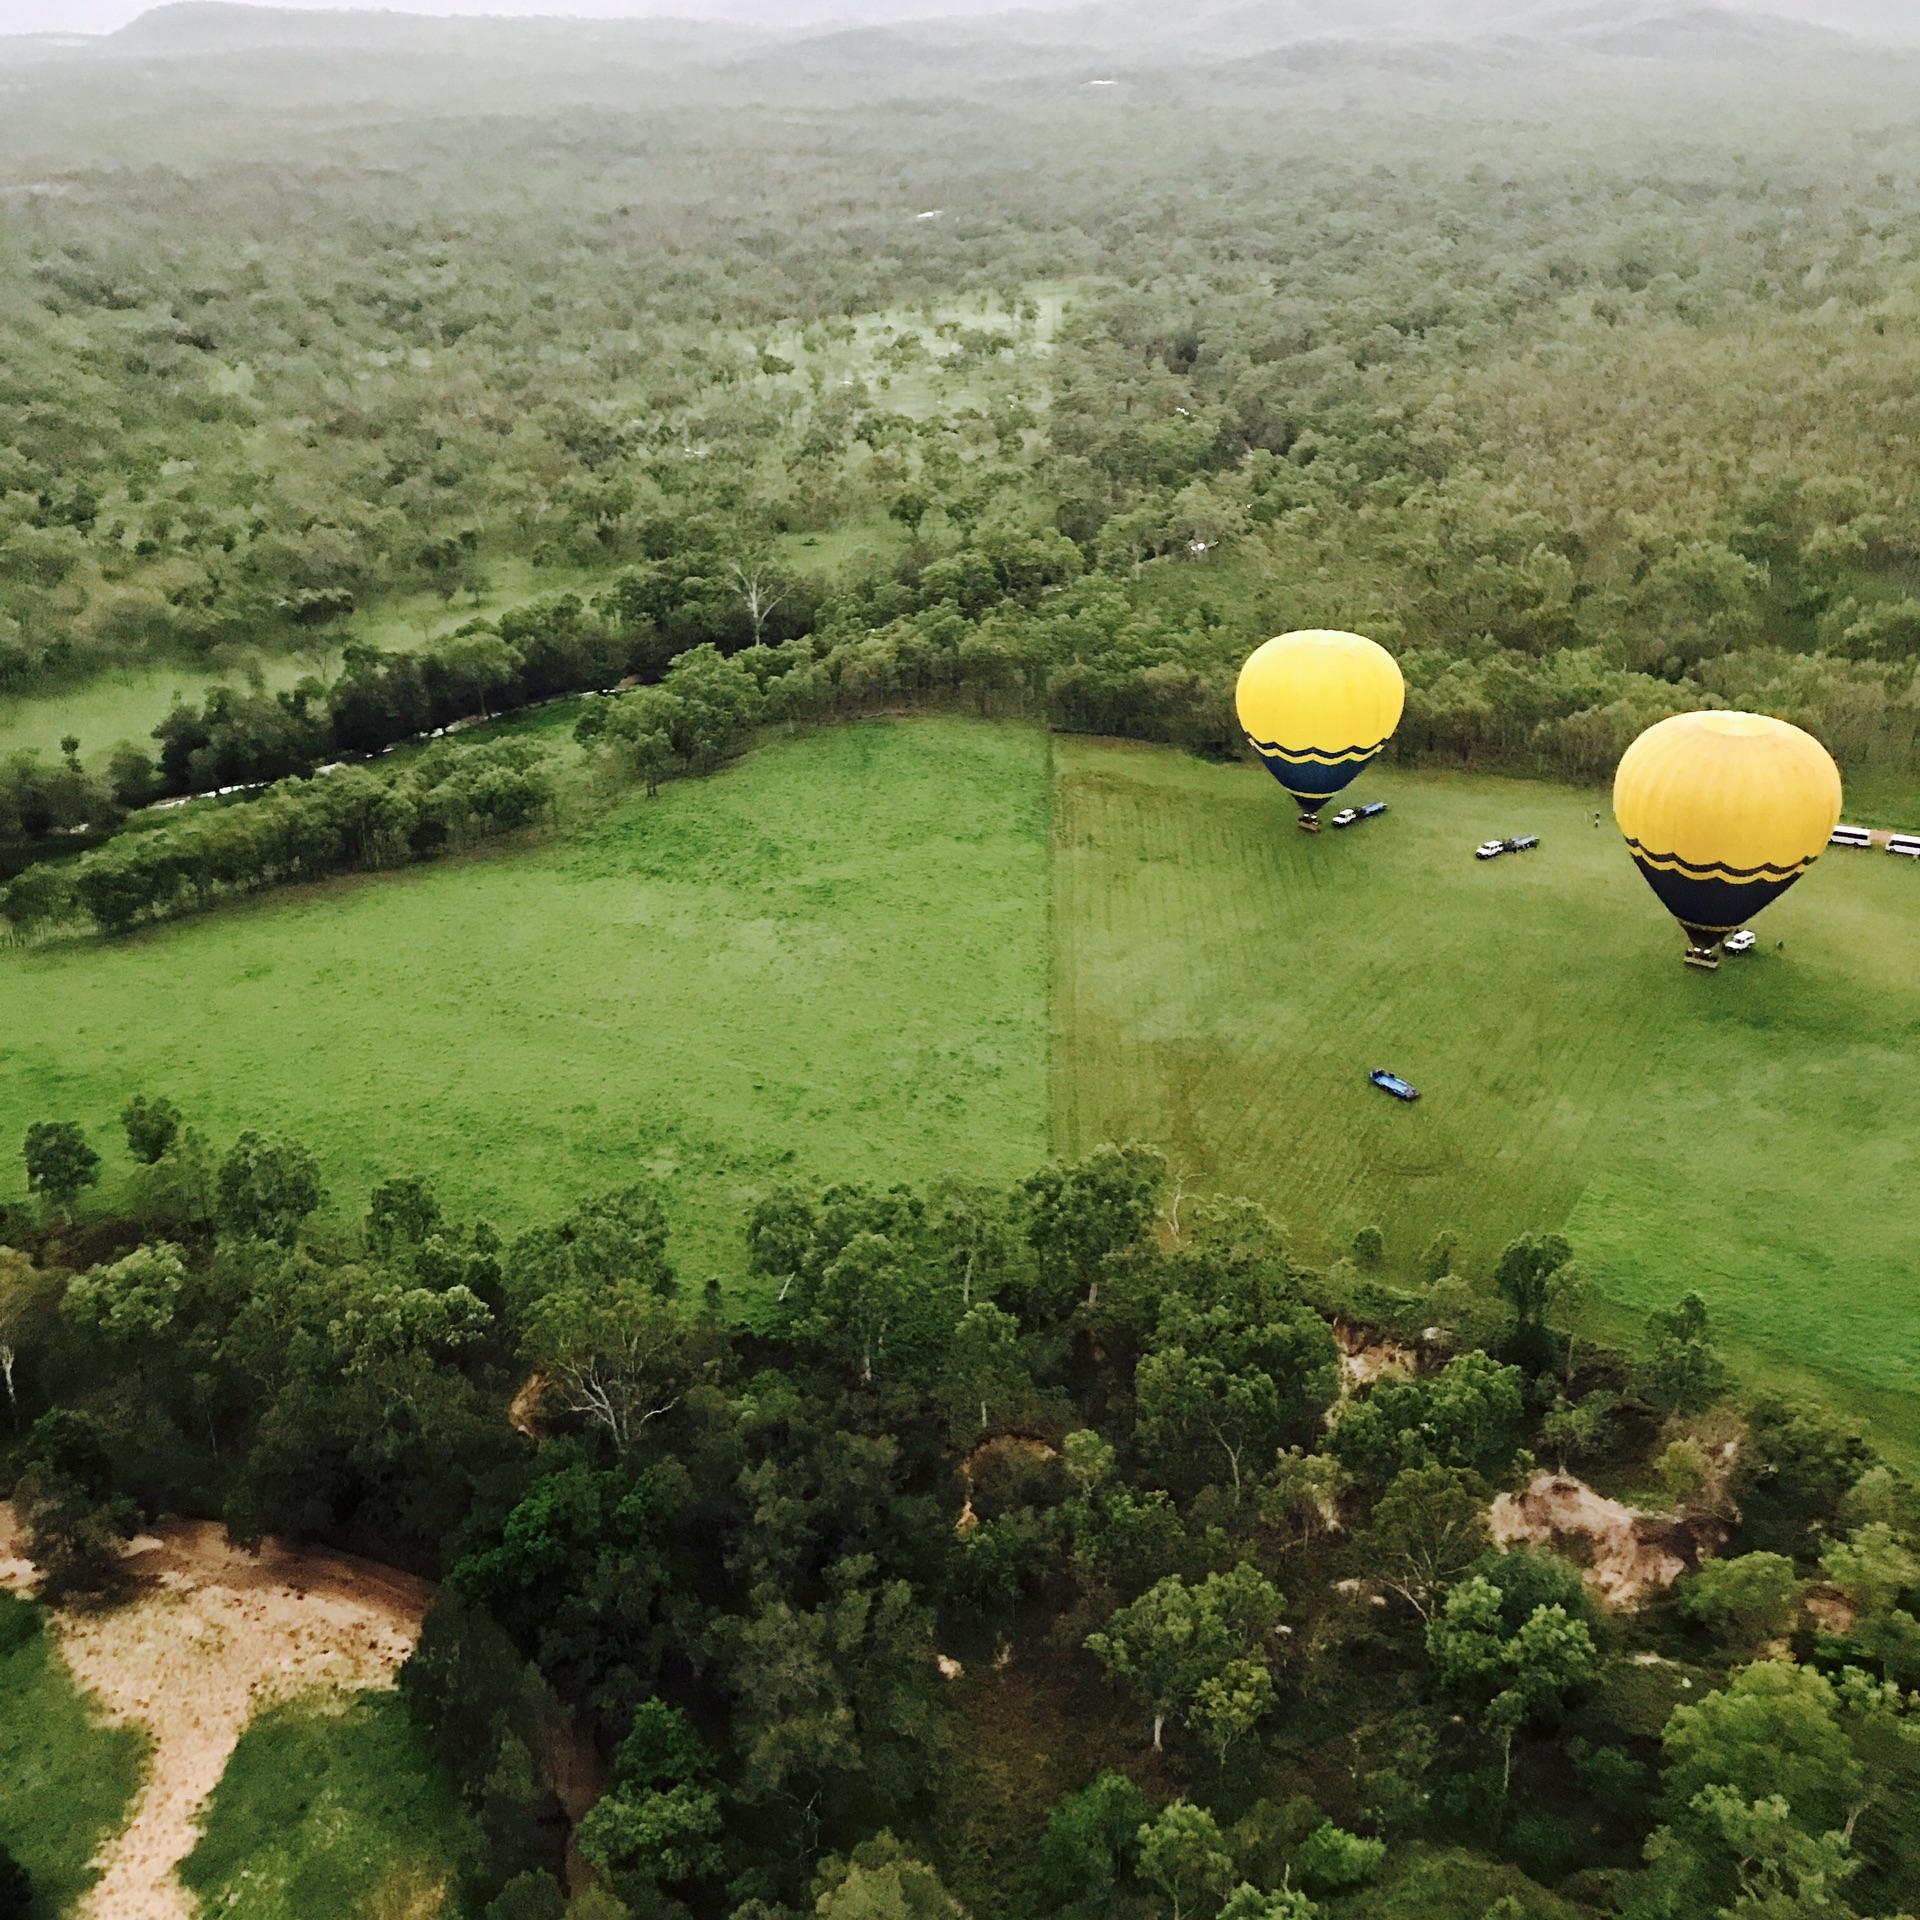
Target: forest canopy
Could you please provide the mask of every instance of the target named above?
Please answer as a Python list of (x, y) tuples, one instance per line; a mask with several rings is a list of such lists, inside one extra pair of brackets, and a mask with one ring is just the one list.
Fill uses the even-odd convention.
[[(1035, 698), (1057, 723), (1231, 745), (1222, 688), (1251, 641), (1284, 625), (1354, 624), (1400, 653), (1412, 688), (1402, 753), (1514, 760), (1595, 779), (1642, 724), (1685, 705), (1752, 704), (1814, 726), (1850, 770), (1911, 760), (1920, 623), (1914, 501), (1916, 262), (1907, 206), (1917, 165), (1903, 62), (1782, 25), (1716, 49), (1582, 34), (1261, 53), (1233, 41), (1147, 68), (1119, 15), (1087, 30), (1120, 79), (1092, 90), (1059, 49), (925, 27), (778, 49), (748, 34), (633, 24), (580, 43), (536, 22), (299, 25), (300, 17), (183, 7), (80, 53), (13, 42), (0, 239), (0, 700), (78, 685), (102, 667), (162, 663), (184, 680), (266, 666), (277, 696), (201, 733), (78, 742), (93, 788), (63, 791), (50, 747), (0, 774), (0, 836), (19, 843), (164, 793), (281, 777), (381, 743), (352, 718), (355, 646), (423, 652), (408, 727), (631, 676), (650, 682), (689, 646), (803, 643), (815, 658), (872, 633), (953, 656), (945, 676)], [(541, 604), (542, 571), (599, 615), (592, 659), (528, 672), (527, 635), (476, 609), (492, 585)], [(1208, 718), (1168, 719), (1168, 681), (1184, 681)]]

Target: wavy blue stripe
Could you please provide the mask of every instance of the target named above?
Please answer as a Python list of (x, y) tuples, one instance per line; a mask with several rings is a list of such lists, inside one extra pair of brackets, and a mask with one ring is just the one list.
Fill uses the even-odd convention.
[(1794, 884), (1800, 875), (1732, 880), (1713, 877), (1697, 878), (1649, 866), (1636, 852), (1634, 862), (1662, 904), (1682, 925), (1722, 934), (1744, 924)]
[(1392, 735), (1385, 736), (1371, 745), (1360, 745), (1324, 750), (1306, 748), (1290, 750), (1275, 742), (1265, 742), (1249, 734), (1249, 742), (1264, 758), (1277, 759), (1293, 764), (1303, 760), (1318, 764), (1337, 763), (1357, 756), (1364, 760), (1377, 754)]
[(1763, 862), (1751, 868), (1738, 868), (1719, 861), (1691, 862), (1678, 855), (1650, 850), (1631, 835), (1626, 835), (1626, 842), (1637, 861), (1656, 863), (1664, 870), (1678, 872), (1681, 877), (1697, 879), (1719, 879), (1731, 881), (1768, 880), (1791, 880), (1803, 873), (1817, 855), (1811, 855), (1798, 862), (1789, 864)]
[(1310, 761), (1294, 761), (1261, 753), (1262, 763), (1278, 782), (1308, 811), (1313, 811), (1348, 785), (1378, 753), (1379, 748), (1331, 766)]

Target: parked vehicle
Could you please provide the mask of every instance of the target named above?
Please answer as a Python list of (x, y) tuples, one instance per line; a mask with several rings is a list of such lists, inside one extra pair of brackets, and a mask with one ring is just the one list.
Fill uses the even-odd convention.
[(1504, 853), (1528, 850), (1539, 846), (1538, 835), (1524, 834), (1501, 839), (1492, 839), (1475, 848), (1475, 857), (1479, 859), (1492, 859)]
[(1358, 807), (1344, 808), (1332, 818), (1330, 824), (1335, 828), (1343, 828), (1378, 816), (1387, 810), (1387, 802), (1374, 802)]
[(1865, 827), (1842, 824), (1834, 827), (1829, 841), (1831, 845), (1865, 849), (1872, 845), (1871, 830)]
[(1886, 851), (1891, 854), (1901, 855), (1911, 858), (1920, 859), (1920, 835), (1912, 834), (1893, 834), (1888, 840)]
[(1372, 1084), (1399, 1100), (1409, 1102), (1417, 1100), (1420, 1096), (1418, 1090), (1402, 1078), (1385, 1069), (1373, 1069), (1368, 1076)]
[(1728, 936), (1722, 944), (1724, 952), (1729, 955), (1737, 955), (1746, 953), (1752, 950), (1756, 943), (1756, 937), (1750, 929), (1741, 929)]

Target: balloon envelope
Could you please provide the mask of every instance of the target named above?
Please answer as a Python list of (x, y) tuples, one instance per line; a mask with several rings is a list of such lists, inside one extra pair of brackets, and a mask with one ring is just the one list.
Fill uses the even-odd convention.
[(1239, 722), (1270, 772), (1308, 813), (1346, 786), (1380, 751), (1398, 724), (1404, 704), (1404, 682), (1398, 665), (1386, 650), (1364, 636), (1333, 630), (1304, 630), (1272, 638), (1254, 651), (1242, 668), (1235, 691)]
[(1656, 895), (1701, 946), (1741, 925), (1791, 886), (1825, 847), (1841, 813), (1841, 775), (1826, 749), (1809, 734), (1779, 719), (1731, 710), (1678, 714), (1644, 731), (1621, 758), (1614, 785), (1614, 812), (1636, 863)]

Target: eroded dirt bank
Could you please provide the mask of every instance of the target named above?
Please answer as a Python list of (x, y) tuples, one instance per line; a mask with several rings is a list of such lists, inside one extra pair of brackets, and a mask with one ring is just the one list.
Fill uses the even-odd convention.
[(1606, 1497), (1570, 1474), (1543, 1471), (1535, 1475), (1522, 1491), (1498, 1495), (1488, 1515), (1498, 1545), (1528, 1544), (1567, 1554), (1584, 1564), (1587, 1581), (1611, 1604), (1631, 1609), (1716, 1553), (1730, 1532), (1727, 1523), (1713, 1516), (1647, 1513)]

